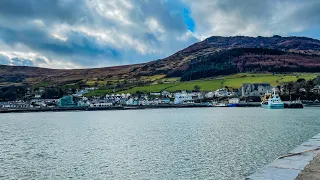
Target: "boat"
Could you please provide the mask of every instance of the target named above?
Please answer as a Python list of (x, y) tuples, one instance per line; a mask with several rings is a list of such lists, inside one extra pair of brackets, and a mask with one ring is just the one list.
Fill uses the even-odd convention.
[(263, 108), (270, 109), (282, 109), (284, 108), (284, 104), (279, 95), (276, 94), (274, 90), (272, 94), (271, 93), (267, 93), (265, 94), (263, 99), (261, 103), (261, 105)]
[(215, 104), (214, 107), (227, 107), (227, 104), (223, 103), (217, 103), (219, 104)]
[(227, 106), (230, 107), (238, 107), (238, 105), (240, 101), (240, 99), (238, 98), (232, 98), (228, 100), (228, 102)]
[(285, 106), (283, 107), (288, 108), (304, 108), (304, 106), (301, 100), (299, 99), (301, 98), (294, 100), (296, 101), (291, 101), (291, 95), (290, 97), (290, 101), (286, 102), (285, 101)]
[(229, 104), (226, 106), (231, 107), (238, 107), (238, 104), (232, 103), (234, 104)]

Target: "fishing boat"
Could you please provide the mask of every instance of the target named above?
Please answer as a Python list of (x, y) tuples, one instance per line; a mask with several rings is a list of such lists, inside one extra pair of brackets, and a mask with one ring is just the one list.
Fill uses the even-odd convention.
[(270, 109), (282, 109), (284, 108), (284, 104), (279, 95), (276, 94), (274, 90), (272, 94), (271, 93), (267, 93), (265, 94), (261, 103), (261, 105), (263, 108)]

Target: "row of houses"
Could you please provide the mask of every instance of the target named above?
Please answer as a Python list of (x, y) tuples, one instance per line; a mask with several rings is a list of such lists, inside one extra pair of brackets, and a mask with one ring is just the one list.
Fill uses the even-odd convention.
[(22, 109), (29, 108), (31, 107), (30, 103), (22, 101), (12, 101), (10, 102), (0, 102), (0, 108), (13, 109)]
[[(116, 94), (107, 94), (104, 98), (100, 98), (88, 100), (87, 98), (83, 97), (78, 103), (78, 105), (83, 106), (96, 107), (100, 107), (116, 105), (148, 105), (171, 104), (187, 104), (207, 98), (213, 98), (218, 97), (216, 98), (228, 97), (228, 99), (232, 99), (233, 97), (244, 96), (261, 96), (267, 92), (271, 92), (272, 88), (271, 84), (263, 83), (258, 84), (245, 84), (241, 87), (241, 91), (230, 91), (226, 88), (222, 88), (215, 91), (204, 93), (206, 92), (190, 92), (184, 91), (172, 93), (166, 91), (158, 92), (152, 92), (148, 94), (142, 94), (134, 96), (128, 93)], [(232, 100), (235, 101), (235, 99)]]
[[(187, 104), (194, 103), (200, 101), (205, 98), (210, 99), (227, 97), (229, 100), (235, 97), (246, 96), (263, 96), (267, 92), (272, 92), (272, 86), (267, 83), (255, 83), (253, 84), (245, 84), (237, 91), (231, 91), (227, 88), (222, 88), (215, 91), (207, 92), (190, 92), (184, 91), (172, 93), (166, 91), (158, 92), (154, 92), (147, 94), (134, 95), (134, 96), (129, 93), (115, 94), (106, 94), (104, 98), (98, 97), (89, 98), (82, 96), (87, 92), (94, 89), (87, 88), (79, 91), (71, 96), (66, 96), (62, 98), (58, 99), (42, 99), (36, 98), (30, 101), (29, 103), (25, 102), (10, 102), (0, 103), (0, 108), (21, 108), (44, 107), (53, 107), (57, 106), (62, 107), (78, 106), (97, 107), (102, 107), (118, 105), (148, 105), (171, 104)], [(319, 91), (319, 87), (317, 90), (315, 87), (314, 91)]]

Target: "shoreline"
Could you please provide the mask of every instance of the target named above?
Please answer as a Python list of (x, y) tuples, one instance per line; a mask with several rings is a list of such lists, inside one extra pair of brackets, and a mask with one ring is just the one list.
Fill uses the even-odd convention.
[[(147, 105), (125, 106), (117, 106), (95, 107), (64, 107), (42, 108), (34, 108), (12, 109), (0, 109), (0, 114), (3, 113), (22, 113), (43, 112), (56, 112), (75, 111), (97, 111), (118, 110), (129, 110), (150, 109), (156, 109), (177, 108), (210, 108), (208, 107), (214, 108), (218, 108), (218, 106), (213, 106), (206, 104), (176, 104), (178, 105), (170, 104), (163, 104), (159, 105)], [(224, 107), (222, 108), (227, 108), (248, 107), (261, 107), (260, 103), (258, 103), (252, 102), (254, 103), (238, 104), (238, 106), (232, 107)], [(297, 108), (303, 108), (300, 106), (295, 106), (293, 103), (293, 106), (288, 103), (285, 103), (285, 109), (290, 108), (294, 109)], [(303, 105), (306, 107), (320, 107), (318, 106), (313, 106)]]
[(176, 108), (205, 108), (212, 107), (214, 106), (202, 105), (151, 105), (149, 106), (119, 106), (99, 107), (66, 107), (46, 108), (41, 108), (35, 109), (37, 108), (27, 109), (0, 109), (0, 113), (20, 113), (39, 112), (56, 112), (75, 111), (99, 111), (118, 110), (130, 110), (149, 109), (157, 109)]
[(316, 135), (307, 141), (298, 146), (287, 154), (279, 157), (275, 160), (261, 169), (257, 171), (253, 174), (243, 180), (262, 180), (260, 179), (281, 180), (283, 179), (288, 180), (292, 180), (296, 179), (317, 156), (320, 155), (320, 134)]

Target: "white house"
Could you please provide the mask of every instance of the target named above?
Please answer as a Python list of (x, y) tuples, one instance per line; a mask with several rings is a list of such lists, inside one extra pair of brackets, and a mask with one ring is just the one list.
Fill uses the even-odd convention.
[(217, 97), (224, 97), (228, 96), (228, 91), (224, 88), (220, 89), (219, 89), (214, 92), (214, 95)]
[(35, 94), (34, 98), (41, 98), (41, 94)]
[(316, 93), (318, 93), (319, 95), (320, 91), (320, 85), (315, 86), (312, 90), (311, 88), (311, 92)]
[(124, 103), (127, 105), (134, 105), (134, 100), (135, 99), (131, 98), (129, 99)]
[(156, 96), (160, 96), (162, 94), (159, 92), (151, 92), (150, 95)]
[(166, 91), (162, 91), (161, 94), (163, 96), (170, 97), (171, 98), (172, 97), (171, 93)]
[(239, 104), (240, 100), (239, 98), (231, 98), (228, 100), (229, 104)]
[(183, 91), (180, 93), (175, 93), (174, 105), (175, 104), (181, 104), (187, 101), (192, 101), (192, 95), (187, 93), (188, 92)]
[(213, 92), (209, 92), (204, 96), (207, 98), (213, 98), (214, 97), (214, 93)]

